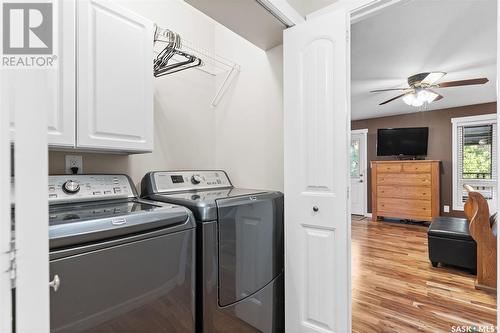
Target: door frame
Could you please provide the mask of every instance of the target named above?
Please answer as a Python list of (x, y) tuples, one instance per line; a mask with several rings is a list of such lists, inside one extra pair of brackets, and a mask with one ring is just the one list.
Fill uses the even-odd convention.
[[(367, 139), (368, 129), (359, 129), (355, 130), (350, 130), (351, 137), (348, 142), (351, 142), (352, 136), (352, 134), (361, 134), (362, 139), (364, 143), (363, 146), (363, 162), (364, 168), (363, 173), (364, 173), (363, 196), (363, 210), (362, 215), (366, 217), (367, 217), (368, 212), (367, 212), (368, 190), (368, 186), (367, 175), (368, 169), (367, 146)], [(351, 197), (350, 195), (349, 199), (349, 201)]]
[[(306, 16), (309, 19), (326, 14), (334, 10), (345, 9), (350, 18), (351, 25), (376, 14), (379, 11), (395, 4), (408, 2), (410, 0), (340, 0), (335, 3), (310, 14)], [(497, 52), (496, 56), (497, 62), (497, 77), (500, 77), (500, 4), (497, 8)], [(351, 81), (351, 68), (350, 63), (351, 57), (350, 52), (351, 46), (350, 29), (348, 29), (347, 49), (349, 53), (347, 59), (350, 65), (346, 67), (346, 73), (349, 84)], [(344, 110), (348, 113), (348, 125), (349, 129), (346, 133), (350, 136), (351, 110), (350, 100), (351, 96), (350, 83), (347, 90), (348, 109)], [(500, 320), (500, 302), (497, 301), (497, 326), (499, 326)], [(500, 285), (500, 265), (497, 263), (497, 285)], [(500, 123), (500, 104), (497, 102), (497, 122)], [(497, 101), (500, 96), (500, 84), (496, 82)], [(350, 197), (348, 197), (347, 204), (349, 216), (350, 214)], [(497, 150), (497, 165), (500, 165), (500, 154)], [(500, 248), (500, 237), (497, 237), (497, 248)], [(497, 197), (497, 207), (500, 207), (500, 196)], [(500, 298), (500, 287), (497, 290), (497, 300)], [(500, 130), (497, 134), (500, 141)], [(350, 137), (346, 140), (350, 145)], [(496, 186), (500, 186), (500, 181), (498, 181)], [(348, 283), (351, 285), (351, 278)]]

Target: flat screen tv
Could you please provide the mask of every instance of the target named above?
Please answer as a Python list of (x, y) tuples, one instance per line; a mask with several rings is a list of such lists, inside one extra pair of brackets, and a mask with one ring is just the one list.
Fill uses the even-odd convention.
[(428, 127), (414, 127), (412, 128), (396, 128), (378, 129), (377, 138), (377, 155), (380, 156), (427, 156), (428, 134)]

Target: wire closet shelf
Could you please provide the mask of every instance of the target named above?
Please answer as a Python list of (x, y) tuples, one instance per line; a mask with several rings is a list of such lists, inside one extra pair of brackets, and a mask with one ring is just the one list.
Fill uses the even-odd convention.
[[(172, 56), (168, 61), (174, 64), (179, 64), (179, 69), (171, 72), (174, 73), (185, 69), (194, 68), (199, 70), (209, 75), (223, 78), (211, 103), (212, 107), (216, 107), (240, 70), (240, 65), (234, 62), (216, 54), (212, 51), (207, 50), (192, 42), (180, 37), (180, 35), (168, 29), (155, 25), (154, 40), (154, 62), (158, 62), (158, 58), (167, 47), (175, 46), (175, 50), (188, 56), (192, 56), (201, 61), (193, 65), (180, 65), (184, 61), (177, 55)], [(154, 74), (158, 77), (162, 76)]]

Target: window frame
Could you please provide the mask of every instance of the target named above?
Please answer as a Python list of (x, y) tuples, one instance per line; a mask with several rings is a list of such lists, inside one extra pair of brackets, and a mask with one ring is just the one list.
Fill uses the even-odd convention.
[[(452, 127), (452, 206), (453, 210), (460, 211), (464, 211), (464, 204), (458, 194), (459, 175), (458, 174), (458, 127), (488, 125), (497, 124), (497, 116), (494, 112), (490, 114), (486, 114), (474, 116), (460, 117), (451, 119)], [(492, 174), (492, 179), (486, 181), (482, 180), (481, 182), (490, 183), (488, 182), (494, 183), (494, 187), (496, 188), (496, 195), (491, 200), (487, 200), (489, 204), (496, 204), (498, 194), (497, 181), (498, 175), (492, 172), (495, 177)], [(497, 161), (495, 158), (495, 153), (492, 156), (492, 168), (494, 168)], [(496, 134), (494, 130), (492, 140), (498, 145)], [(492, 142), (492, 150), (494, 149)]]

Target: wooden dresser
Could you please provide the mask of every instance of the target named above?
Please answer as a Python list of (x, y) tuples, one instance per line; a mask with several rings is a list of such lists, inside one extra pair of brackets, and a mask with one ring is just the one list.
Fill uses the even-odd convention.
[(432, 217), (439, 216), (440, 208), (439, 192), (440, 180), (440, 161), (434, 160), (412, 160), (410, 161), (371, 161), (371, 181), (372, 203), (372, 219), (376, 220), (381, 217), (387, 217), (427, 221), (431, 221)]

